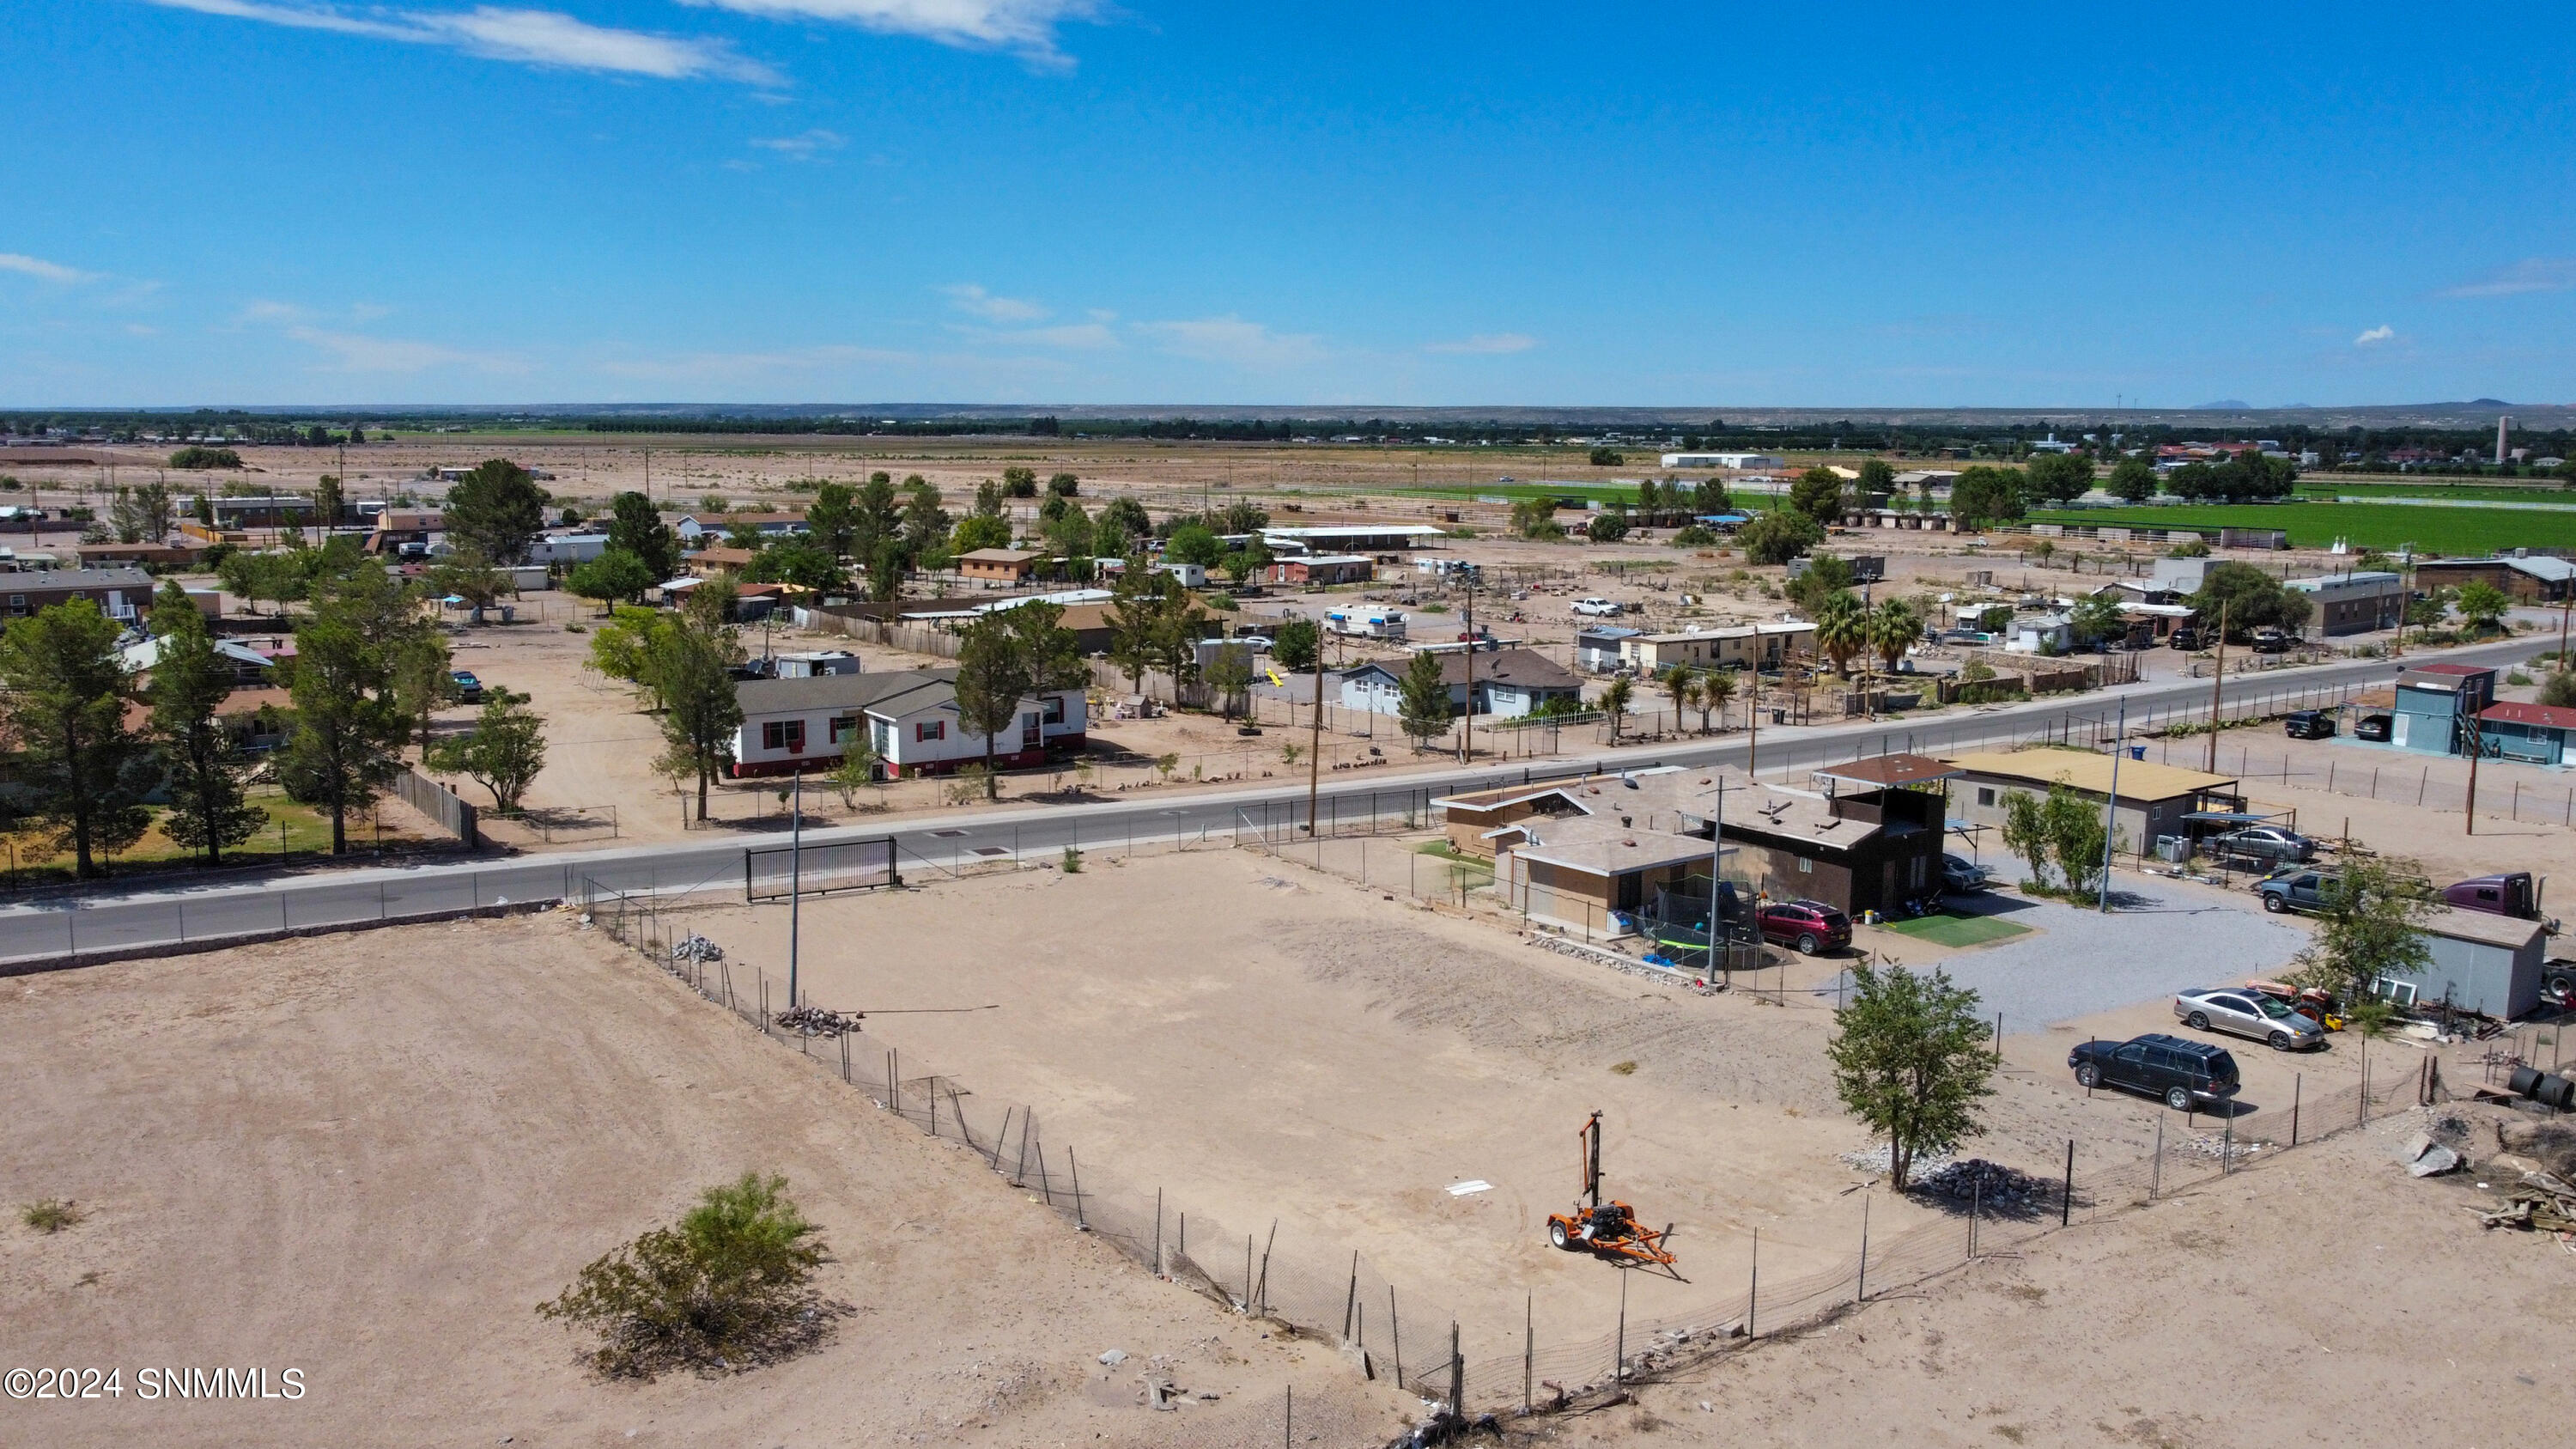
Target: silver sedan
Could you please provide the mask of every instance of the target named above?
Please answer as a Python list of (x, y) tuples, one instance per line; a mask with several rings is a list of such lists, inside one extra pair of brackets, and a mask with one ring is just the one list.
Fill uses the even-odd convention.
[(2326, 1041), (2323, 1027), (2266, 994), (2242, 989), (2208, 989), (2178, 992), (2172, 1006), (2177, 1019), (2196, 1031), (2227, 1032), (2261, 1041), (2279, 1051), (2302, 1050), (2322, 1045)]

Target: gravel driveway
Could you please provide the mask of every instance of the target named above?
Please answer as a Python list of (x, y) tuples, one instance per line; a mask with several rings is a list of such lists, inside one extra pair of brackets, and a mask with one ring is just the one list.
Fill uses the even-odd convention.
[(1987, 1014), (2003, 1012), (2006, 1032), (2025, 1031), (2197, 987), (2236, 984), (2250, 977), (2279, 975), (2308, 940), (2307, 933), (2264, 914), (2249, 894), (2241, 902), (2203, 889), (2123, 874), (2111, 915), (1997, 891), (1953, 906), (1963, 912), (1996, 915), (2035, 930), (2033, 935), (1944, 957), (1939, 963), (1957, 983), (1979, 991)]

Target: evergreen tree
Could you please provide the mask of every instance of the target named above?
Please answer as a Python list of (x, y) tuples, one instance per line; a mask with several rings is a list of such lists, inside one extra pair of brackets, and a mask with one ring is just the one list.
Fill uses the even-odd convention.
[(399, 751), (408, 734), (408, 720), (389, 696), (390, 670), (383, 645), (365, 631), (362, 608), (343, 600), (325, 604), (297, 628), (290, 687), (296, 721), (277, 760), (277, 773), (290, 798), (328, 811), (332, 822), (332, 854), (347, 853), (347, 816), (370, 805), (402, 769)]
[(151, 627), (159, 642), (146, 694), (151, 707), (151, 731), (160, 746), (167, 773), (166, 790), (172, 806), (161, 822), (162, 833), (183, 848), (201, 851), (208, 865), (220, 864), (222, 849), (243, 843), (257, 833), (269, 818), (264, 810), (245, 802), (240, 754), (214, 712), (233, 689), (233, 669), (218, 651), (202, 615), (175, 581), (165, 583), (151, 613)]
[(70, 846), (79, 878), (105, 874), (98, 856), (129, 848), (150, 824), (140, 799), (157, 781), (158, 772), (148, 746), (124, 726), (124, 710), (131, 683), (116, 650), (121, 627), (89, 600), (75, 599), (10, 622), (0, 636), (0, 735), (15, 744), (20, 789), (34, 818), (54, 828), (53, 848)]
[(678, 576), (678, 538), (650, 501), (642, 493), (629, 491), (612, 497), (607, 547), (637, 559), (651, 575), (650, 583), (656, 584)]
[(480, 463), (451, 489), (444, 508), (445, 529), (456, 546), (503, 565), (524, 562), (531, 540), (542, 530), (547, 496), (528, 471), (510, 460), (495, 458)]
[(1417, 651), (1400, 681), (1398, 702), (1400, 728), (1412, 739), (1417, 752), (1430, 739), (1447, 732), (1455, 709), (1439, 655), (1427, 650)]

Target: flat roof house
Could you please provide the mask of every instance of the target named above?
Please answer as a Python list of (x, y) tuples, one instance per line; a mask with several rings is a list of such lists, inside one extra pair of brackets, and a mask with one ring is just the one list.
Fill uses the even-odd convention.
[(2427, 591), (2442, 587), (2456, 588), (2470, 582), (2484, 582), (2498, 588), (2519, 603), (2559, 602), (2576, 589), (2576, 563), (2551, 556), (2505, 556), (2476, 559), (2427, 560), (2415, 564), (2416, 586)]
[(43, 609), (77, 599), (89, 599), (111, 619), (134, 624), (150, 608), (157, 583), (153, 577), (139, 568), (119, 567), (37, 571), (0, 575), (0, 617), (26, 617)]
[(1575, 659), (1578, 667), (1591, 672), (1605, 673), (1616, 669), (1622, 661), (1622, 641), (1642, 636), (1643, 631), (1619, 626), (1591, 626), (1578, 631), (1575, 637)]
[[(2009, 752), (1965, 753), (1946, 757), (1958, 774), (1950, 784), (1949, 820), (1953, 823), (2001, 828), (2005, 822), (2008, 796), (2018, 791), (2042, 796), (2059, 781), (2097, 807), (2111, 795), (2114, 760), (2107, 754), (2040, 748)], [(2120, 760), (2113, 828), (2135, 849), (2150, 849), (2163, 836), (2190, 838), (2194, 833), (2185, 816), (2209, 809), (2235, 810), (2243, 806), (2237, 779), (2148, 761)]]
[(744, 512), (725, 514), (684, 514), (672, 527), (685, 543), (694, 544), (711, 535), (719, 539), (738, 528), (749, 528), (765, 538), (771, 538), (805, 534), (809, 528), (803, 514), (773, 512), (755, 513)]
[(1015, 586), (1027, 583), (1034, 575), (1036, 563), (1040, 556), (1037, 552), (1002, 548), (983, 548), (957, 555), (956, 568), (961, 577), (983, 583)]
[(1268, 568), (1269, 581), (1275, 584), (1317, 586), (1370, 582), (1374, 575), (1374, 562), (1369, 556), (1352, 554), (1294, 556), (1276, 560)]
[(1324, 553), (1387, 552), (1434, 546), (1448, 535), (1439, 526), (1411, 524), (1364, 524), (1264, 528), (1261, 532), (1264, 543), (1276, 553)]
[[(843, 738), (864, 729), (879, 758), (878, 775), (889, 779), (950, 772), (983, 761), (984, 737), (968, 730), (956, 707), (954, 669), (749, 680), (736, 687), (744, 718), (736, 737), (732, 774), (737, 778), (833, 767), (841, 760)], [(1086, 692), (1078, 688), (1035, 695), (1023, 701), (1012, 737), (996, 741), (995, 764), (1002, 769), (1042, 765), (1053, 751), (1079, 751), (1087, 741)]]
[(2331, 637), (2394, 628), (2401, 622), (2408, 593), (2404, 578), (2397, 573), (2384, 571), (2354, 571), (2349, 573), (2285, 581), (2284, 588), (2308, 594), (2316, 608), (2311, 628), (2320, 635)]
[[(1465, 712), (1499, 718), (1516, 718), (1536, 712), (1552, 699), (1580, 701), (1581, 681), (1570, 671), (1532, 650), (1516, 648), (1472, 654), (1463, 649), (1437, 654), (1454, 713)], [(1342, 676), (1342, 706), (1383, 714), (1401, 714), (1402, 668), (1375, 660), (1354, 667)], [(1474, 695), (1471, 709), (1468, 695), (1472, 670)]]
[(1816, 628), (1810, 621), (1792, 620), (1670, 633), (1641, 634), (1619, 641), (1620, 662), (1648, 674), (1659, 674), (1678, 664), (1696, 669), (1757, 667), (1778, 668), (1789, 654), (1814, 652)]

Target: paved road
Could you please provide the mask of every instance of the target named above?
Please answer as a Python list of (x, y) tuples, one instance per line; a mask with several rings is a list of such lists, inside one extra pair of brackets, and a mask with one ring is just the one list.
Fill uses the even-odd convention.
[[(265, 878), (49, 897), (0, 909), (0, 965), (171, 944), (578, 896), (589, 890), (672, 893), (735, 885), (755, 869), (766, 875), (785, 871), (784, 855), (751, 857), (786, 842), (728, 832), (694, 839), (583, 852)], [(2154, 681), (2066, 700), (2046, 700), (1911, 723), (1858, 722), (1696, 744), (1629, 750), (1534, 766), (1327, 778), (1316, 809), (1329, 830), (1357, 831), (1419, 811), (1435, 795), (1544, 775), (1655, 764), (1744, 763), (1751, 747), (1761, 774), (1795, 780), (1819, 765), (1895, 750), (1935, 751), (2053, 737), (2106, 738), (2123, 701), (2131, 728), (2208, 709), (2209, 681)], [(807, 832), (807, 869), (828, 871), (857, 853), (847, 842), (893, 838), (906, 876), (1014, 855), (1053, 856), (1069, 844), (1095, 850), (1162, 841), (1231, 841), (1239, 830), (1293, 831), (1304, 818), (1305, 788), (1283, 780), (1236, 791), (1115, 798), (1093, 804), (906, 819), (884, 825)], [(2229, 679), (2223, 691), (2228, 702), (2310, 699), (2326, 704), (2346, 690), (2391, 677), (2391, 662), (2364, 660)], [(2520, 661), (2541, 645), (2519, 639), (2445, 653), (2446, 659), (2489, 664)]]

